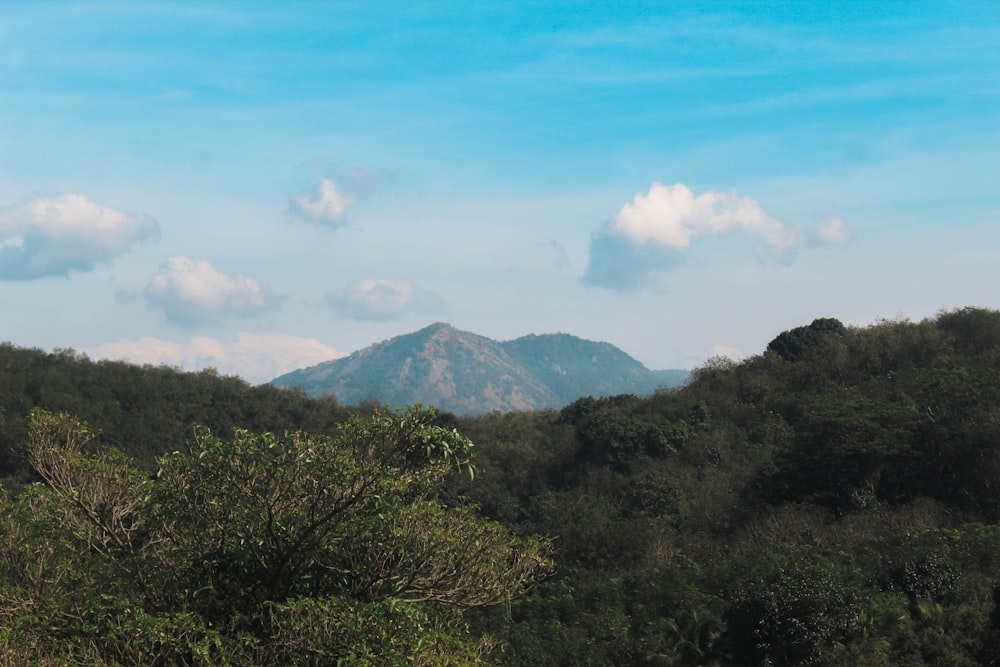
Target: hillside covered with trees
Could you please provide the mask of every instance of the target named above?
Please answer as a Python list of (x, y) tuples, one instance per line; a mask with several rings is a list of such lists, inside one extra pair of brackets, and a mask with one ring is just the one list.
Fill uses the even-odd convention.
[(552, 535), (557, 551), (557, 573), (507, 612), (486, 613), (479, 621), (508, 643), (505, 658), (511, 665), (960, 665), (997, 664), (1000, 650), (1000, 312), (970, 308), (942, 313), (924, 322), (888, 321), (864, 328), (847, 327), (829, 318), (779, 334), (762, 354), (738, 363), (718, 358), (697, 369), (687, 387), (647, 398), (582, 399), (558, 412), (499, 415), (461, 422), (461, 429), (481, 445), (483, 475), (462, 489), (488, 513), (523, 532)]
[[(715, 358), (694, 371), (685, 387), (645, 396), (583, 397), (562, 409), (469, 416), (344, 406), (216, 375), (91, 362), (74, 354), (0, 349), (4, 381), (2, 439), (5, 482), (0, 647), (9, 656), (28, 650), (59, 665), (58, 648), (80, 664), (126, 664), (140, 650), (147, 664), (246, 664), (330, 664), (422, 660), (424, 664), (601, 665), (994, 665), (1000, 650), (1000, 311), (964, 307), (918, 322), (900, 320), (853, 328), (827, 317), (777, 335), (761, 354), (739, 362)], [(436, 553), (473, 578), (414, 587), (431, 568)], [(326, 532), (308, 528), (324, 502), (350, 506)], [(360, 478), (378, 490), (349, 502)]]

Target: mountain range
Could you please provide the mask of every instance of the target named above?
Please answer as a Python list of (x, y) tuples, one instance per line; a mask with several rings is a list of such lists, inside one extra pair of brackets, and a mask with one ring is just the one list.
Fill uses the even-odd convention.
[(299, 389), (314, 397), (334, 395), (343, 404), (355, 404), (368, 399), (392, 405), (425, 404), (459, 414), (477, 414), (562, 407), (583, 396), (606, 396), (628, 393), (647, 396), (659, 388), (679, 387), (689, 375), (685, 370), (651, 370), (610, 343), (588, 341), (568, 334), (529, 335), (503, 343), (438, 322), (420, 330), (369, 346), (346, 357), (287, 373), (271, 381), (274, 386)]

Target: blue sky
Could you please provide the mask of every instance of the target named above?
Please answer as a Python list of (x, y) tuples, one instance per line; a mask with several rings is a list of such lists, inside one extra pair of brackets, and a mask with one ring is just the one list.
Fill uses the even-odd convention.
[(689, 368), (716, 354), (757, 355), (779, 331), (828, 316), (861, 327), (883, 318), (921, 319), (948, 307), (1000, 307), (1000, 7), (992, 2), (667, 3), (659, 2), (40, 2), (0, 3), (0, 340), (43, 349), (72, 348), (92, 356), (195, 368), (210, 366), (257, 382), (441, 321), (502, 341), (530, 333), (564, 332), (617, 345), (651, 368)]

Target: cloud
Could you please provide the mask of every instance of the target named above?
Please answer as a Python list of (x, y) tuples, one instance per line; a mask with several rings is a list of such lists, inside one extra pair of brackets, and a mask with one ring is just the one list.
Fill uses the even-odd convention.
[(841, 218), (834, 216), (825, 220), (820, 224), (818, 232), (818, 237), (821, 243), (828, 244), (843, 244), (850, 240), (850, 233), (846, 224)]
[(254, 279), (238, 274), (232, 277), (216, 270), (205, 260), (196, 261), (183, 256), (176, 256), (169, 259), (151, 279), (144, 292), (146, 299), (155, 306), (163, 309), (168, 319), (173, 322), (188, 325), (202, 321), (231, 316), (246, 317), (274, 308), (280, 300), (270, 290)]
[(94, 203), (81, 194), (71, 193), (49, 198), (37, 198), (22, 205), (0, 210), (0, 279), (30, 280), (52, 275), (67, 275), (72, 271), (86, 272), (121, 255), (134, 245), (159, 236), (158, 224), (148, 216), (143, 218)]
[(545, 248), (552, 251), (553, 255), (552, 265), (558, 269), (564, 269), (568, 267), (570, 263), (568, 254), (565, 248), (554, 239), (551, 239), (546, 243), (540, 245)]
[(617, 213), (612, 222), (612, 230), (637, 243), (651, 242), (668, 248), (681, 249), (689, 247), (693, 236), (709, 234), (714, 235), (742, 229), (759, 235), (779, 254), (799, 243), (799, 233), (786, 227), (766, 214), (755, 200), (732, 193), (707, 192), (697, 196), (686, 186), (680, 183), (670, 186), (654, 182), (646, 195), (639, 193)]
[(290, 200), (290, 209), (293, 215), (304, 220), (332, 226), (339, 226), (345, 222), (347, 209), (357, 201), (355, 195), (341, 191), (332, 179), (324, 177), (320, 179), (317, 189), (313, 192), (293, 196)]
[[(640, 288), (650, 273), (669, 269), (685, 261), (686, 254), (696, 237), (721, 235), (742, 232), (755, 237), (754, 252), (763, 259), (790, 261), (806, 239), (800, 227), (790, 227), (767, 214), (755, 200), (729, 192), (710, 191), (697, 195), (684, 184), (665, 185), (654, 182), (647, 193), (639, 193), (591, 238), (588, 268), (581, 281), (586, 284), (618, 290)], [(830, 218), (821, 225), (818, 236), (821, 243), (840, 243), (847, 239), (847, 226), (838, 218)]]
[(590, 242), (588, 267), (582, 279), (584, 284), (620, 291), (636, 289), (644, 286), (647, 276), (654, 272), (671, 268), (686, 262), (685, 256), (678, 250), (653, 244), (636, 243), (621, 235), (612, 233), (606, 228), (593, 235)]
[(426, 315), (436, 315), (445, 311), (445, 301), (437, 295), (416, 287), (410, 281), (376, 280), (369, 279), (356, 282), (326, 295), (326, 300), (332, 307), (351, 319), (367, 321), (386, 321), (413, 314)]
[(225, 342), (205, 337), (193, 337), (182, 344), (149, 337), (132, 340), (126, 339), (85, 350), (91, 358), (129, 361), (136, 364), (169, 365), (191, 371), (214, 368), (224, 375), (238, 375), (252, 383), (267, 382), (282, 374), (344, 356), (341, 352), (317, 340), (276, 333), (261, 334), (239, 333), (237, 341)]

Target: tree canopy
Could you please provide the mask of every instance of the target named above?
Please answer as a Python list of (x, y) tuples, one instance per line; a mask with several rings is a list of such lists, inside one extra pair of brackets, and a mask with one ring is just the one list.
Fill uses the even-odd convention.
[[(1000, 311), (962, 307), (920, 321), (888, 320), (857, 328), (827, 317), (778, 335), (767, 349), (742, 361), (714, 358), (693, 371), (686, 386), (649, 396), (582, 397), (562, 409), (473, 416), (315, 402), (296, 394), (257, 392), (232, 378), (102, 365), (76, 357), (13, 350), (11, 380), (0, 395), (10, 485), (0, 517), (0, 652), (0, 663), (113, 664), (428, 664), (752, 666), (813, 665), (1000, 665)], [(33, 413), (26, 428), (19, 420), (38, 404), (55, 410)], [(74, 408), (90, 425), (62, 414)]]
[(523, 532), (552, 535), (556, 549), (556, 574), (513, 605), (510, 619), (487, 609), (476, 621), (508, 644), (502, 658), (510, 665), (995, 665), (1000, 651), (1000, 402), (1000, 311), (963, 307), (920, 322), (883, 321), (868, 327), (848, 327), (830, 317), (779, 334), (762, 354), (738, 361), (715, 359), (694, 370), (686, 387), (648, 397), (582, 398), (558, 412), (492, 416), (458, 421), (480, 447), (482, 474), (463, 490), (487, 512)]
[(59, 663), (116, 664), (474, 664), (489, 651), (491, 640), (468, 633), (460, 609), (505, 603), (525, 592), (548, 567), (549, 545), (542, 539), (517, 537), (496, 522), (482, 518), (470, 506), (447, 506), (437, 497), (441, 485), (451, 472), (474, 473), (471, 442), (456, 431), (433, 424), (433, 413), (412, 409), (348, 419), (329, 437), (291, 431), (281, 436), (235, 429), (227, 439), (198, 428), (191, 450), (165, 453), (154, 476), (146, 473), (118, 450), (93, 446), (94, 433), (83, 423), (67, 415), (35, 410), (29, 419), (27, 457), (43, 481), (4, 501), (1, 616), (0, 651)]

